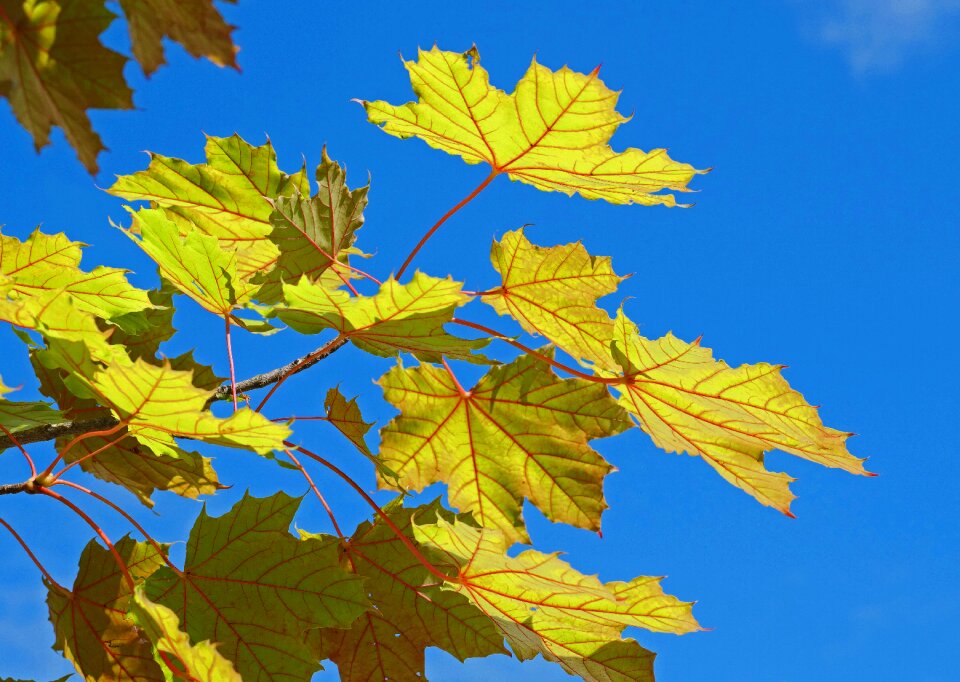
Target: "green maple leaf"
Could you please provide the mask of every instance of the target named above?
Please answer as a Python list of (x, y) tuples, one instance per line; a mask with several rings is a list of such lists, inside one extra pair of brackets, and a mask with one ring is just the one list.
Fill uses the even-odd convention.
[(486, 362), (485, 358), (472, 352), (486, 345), (487, 340), (468, 340), (452, 336), (445, 331), (444, 325), (450, 321), (456, 308), (469, 302), (470, 297), (462, 293), (461, 284), (450, 279), (439, 279), (417, 272), (409, 283), (402, 285), (392, 278), (385, 281), (375, 296), (351, 296), (345, 291), (303, 279), (296, 285), (284, 284), (285, 304), (274, 312), (282, 321), (301, 333), (312, 334), (334, 328), (364, 351), (385, 357), (395, 356), (402, 351), (411, 353), (423, 361), (438, 361), (443, 356), (475, 362)]
[[(257, 294), (261, 301), (277, 302), (283, 299), (282, 282), (298, 282), (303, 276), (314, 282), (329, 268), (342, 271), (356, 238), (356, 231), (363, 225), (363, 211), (367, 204), (368, 186), (352, 190), (346, 186), (346, 172), (340, 165), (330, 159), (324, 148), (321, 162), (316, 171), (318, 187), (317, 193), (311, 197), (295, 192), (289, 196), (282, 196), (273, 201), (275, 209), (270, 218), (273, 229), (269, 236), (279, 249), (276, 268), (269, 273), (263, 286)], [(345, 278), (351, 274), (347, 272), (340, 275)]]
[[(482, 526), (499, 529), (512, 541), (529, 542), (522, 517), (522, 502), (525, 497), (553, 520), (599, 531), (601, 513), (606, 507), (602, 491), (603, 479), (613, 468), (587, 444), (590, 439), (617, 434), (632, 426), (624, 410), (616, 405), (604, 386), (580, 379), (559, 379), (545, 362), (531, 356), (522, 356), (510, 364), (493, 368), (470, 390), (463, 390), (452, 374), (429, 364), (410, 369), (397, 366), (379, 380), (386, 399), (402, 412), (382, 430), (381, 460), (396, 473), (402, 487), (418, 490), (440, 480), (447, 484), (450, 503), (461, 511), (470, 511)], [(391, 482), (381, 478), (381, 485), (390, 486)]]
[(808, 404), (800, 393), (792, 389), (780, 373), (782, 366), (763, 363), (735, 368), (713, 358), (710, 350), (696, 343), (687, 343), (670, 334), (658, 340), (646, 340), (621, 310), (616, 319), (610, 363), (629, 379), (615, 388), (621, 396), (619, 401), (637, 420), (658, 446), (669, 452), (684, 452), (702, 457), (724, 478), (765, 504), (788, 514), (793, 495), (788, 484), (794, 480), (785, 474), (770, 472), (764, 466), (764, 451), (778, 449), (827, 466), (867, 476), (862, 459), (850, 455), (844, 443), (851, 434), (823, 426), (816, 408)]
[(205, 409), (215, 391), (194, 386), (192, 372), (175, 370), (167, 363), (159, 367), (141, 359), (131, 360), (124, 355), (117, 355), (104, 367), (92, 360), (83, 345), (76, 343), (52, 342), (49, 349), (37, 353), (39, 362), (49, 369), (65, 370), (64, 381), (67, 389), (79, 398), (95, 400), (98, 404), (108, 408), (126, 429), (128, 434), (157, 454), (175, 456), (182, 451), (177, 448), (175, 438), (180, 437), (249, 450), (265, 455), (284, 448), (284, 440), (291, 433), (287, 426), (273, 422), (249, 408), (242, 408), (227, 418), (218, 418)]
[(195, 645), (190, 643), (188, 635), (180, 629), (180, 621), (173, 611), (148, 599), (142, 588), (138, 586), (129, 605), (129, 614), (147, 638), (154, 644), (156, 662), (162, 669), (168, 682), (178, 679), (185, 679), (191, 682), (243, 682), (232, 664), (217, 651), (216, 645), (206, 640)]
[(506, 553), (510, 541), (503, 533), (455, 521), (451, 523), (440, 517), (435, 524), (414, 525), (415, 538), (422, 546), (433, 550), (430, 555), (457, 582), (446, 582), (444, 588), (465, 597), (492, 620), (504, 635), (519, 658), (528, 659), (542, 653), (545, 659), (559, 663), (567, 672), (588, 681), (604, 682), (653, 681), (652, 654), (633, 640), (621, 638), (622, 630), (631, 625), (658, 632), (682, 634), (700, 629), (691, 613), (691, 605), (663, 593), (658, 578), (639, 577), (629, 582), (603, 583), (595, 577), (580, 574), (556, 555), (527, 550), (513, 558)]
[(234, 27), (226, 23), (213, 4), (212, 0), (119, 0), (120, 7), (127, 19), (133, 54), (147, 75), (153, 74), (165, 61), (162, 41), (165, 36), (181, 44), (194, 58), (204, 56), (219, 66), (229, 66), (237, 68), (236, 59), (237, 48), (230, 37)]
[(0, 273), (6, 285), (8, 296), (34, 297), (49, 292), (61, 291), (70, 295), (74, 304), (79, 310), (104, 319), (119, 321), (125, 316), (153, 307), (147, 291), (131, 286), (126, 279), (127, 270), (99, 267), (88, 273), (80, 269), (82, 244), (70, 241), (63, 233), (52, 235), (41, 233), (38, 228), (23, 242), (14, 237), (0, 235)]
[[(461, 595), (437, 589), (436, 581), (386, 524), (379, 520), (362, 523), (343, 546), (341, 564), (345, 570), (365, 578), (364, 584), (374, 608), (366, 612), (348, 629), (327, 629), (311, 631), (309, 641), (319, 655), (335, 661), (344, 682), (369, 682), (389, 679), (395, 682), (415, 682), (424, 679), (424, 650), (432, 646), (439, 647), (461, 660), (505, 652), (503, 637), (490, 619)], [(391, 504), (387, 512), (400, 531), (413, 541), (412, 519), (435, 519), (439, 513), (452, 517), (435, 502), (407, 510), (399, 504)]]
[(215, 518), (202, 511), (191, 531), (182, 572), (164, 566), (149, 578), (145, 587), (149, 599), (174, 611), (193, 642), (217, 641), (219, 653), (228, 658), (245, 681), (256, 682), (270, 680), (308, 680), (319, 665), (303, 640), (304, 633), (311, 628), (347, 627), (367, 609), (366, 591), (361, 580), (340, 568), (337, 541), (312, 538), (298, 540), (288, 531), (301, 500), (279, 493), (261, 500), (247, 495), (226, 514)]
[(86, 111), (90, 109), (132, 109), (132, 94), (121, 73), (127, 58), (101, 44), (99, 37), (116, 17), (99, 2), (67, 0), (0, 0), (0, 93), (8, 98), (15, 116), (30, 133), (38, 150), (47, 145), (52, 126), (59, 126), (87, 169), (94, 174), (97, 170), (96, 157), (103, 146), (99, 137), (93, 130)]
[(509, 315), (519, 322), (524, 330), (532, 334), (541, 334), (575, 359), (604, 364), (609, 356), (609, 340), (612, 336), (613, 322), (607, 312), (597, 307), (596, 300), (614, 292), (623, 279), (612, 270), (610, 257), (591, 257), (580, 243), (545, 248), (531, 244), (522, 229), (506, 233), (499, 242), (494, 242), (491, 252), (491, 261), (502, 277), (502, 285), (485, 293), (481, 299), (502, 315)]
[(576, 73), (565, 67), (555, 73), (534, 61), (511, 95), (491, 86), (476, 47), (465, 53), (445, 52), (435, 47), (429, 51), (419, 50), (417, 61), (405, 61), (414, 92), (421, 99), (398, 107), (383, 101), (362, 102), (370, 121), (398, 138), (419, 137), (432, 147), (461, 157), (468, 163), (488, 163), (496, 174), (502, 174), (538, 188), (623, 204), (627, 203), (676, 205), (674, 196), (661, 190), (687, 191), (686, 184), (699, 172), (689, 165), (672, 161), (663, 148), (647, 152), (633, 148), (617, 153), (607, 143), (618, 127), (627, 120), (614, 109), (619, 95), (602, 84), (598, 69), (588, 74)]
[[(0, 397), (0, 424), (8, 432), (14, 434), (29, 428), (46, 424), (53, 424), (64, 421), (64, 415), (46, 403), (37, 401), (22, 402), (18, 401), (10, 401)], [(4, 396), (13, 390), (3, 384), (0, 378), (0, 396)]]
[(234, 254), (237, 276), (245, 286), (232, 285), (240, 289), (251, 289), (245, 295), (252, 295), (256, 288), (252, 282), (275, 267), (280, 252), (269, 236), (274, 228), (271, 222), (274, 207), (271, 201), (297, 193), (309, 197), (310, 187), (305, 168), (292, 175), (281, 171), (277, 165), (276, 154), (270, 143), (255, 148), (235, 135), (226, 138), (208, 137), (205, 148), (207, 163), (191, 164), (183, 160), (152, 154), (148, 169), (134, 174), (120, 177), (108, 192), (132, 201), (147, 201), (163, 210), (165, 217), (176, 225), (182, 236), (198, 232), (216, 238), (222, 250)]
[[(152, 656), (151, 647), (126, 614), (131, 600), (131, 592), (110, 551), (91, 541), (84, 550), (79, 561), (79, 571), (72, 590), (68, 591), (47, 583), (49, 615), (56, 634), (55, 649), (63, 653), (74, 665), (82, 677), (90, 682), (162, 682), (165, 678)], [(164, 561), (151, 544), (136, 542), (126, 536), (114, 545), (134, 580), (141, 580), (152, 574)]]

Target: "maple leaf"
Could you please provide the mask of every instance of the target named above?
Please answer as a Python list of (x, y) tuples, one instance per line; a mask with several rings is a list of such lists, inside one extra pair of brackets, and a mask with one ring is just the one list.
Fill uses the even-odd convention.
[(144, 634), (154, 645), (158, 665), (164, 666), (172, 672), (166, 676), (169, 682), (174, 678), (190, 680), (190, 682), (242, 682), (233, 665), (218, 652), (215, 644), (205, 641), (192, 645), (187, 634), (180, 629), (180, 622), (175, 613), (164, 606), (154, 603), (147, 598), (142, 587), (137, 587), (129, 604), (129, 614)]
[[(82, 677), (90, 682), (123, 682), (164, 681), (164, 675), (154, 660), (149, 642), (145, 641), (127, 614), (131, 592), (112, 554), (95, 541), (90, 541), (80, 556), (78, 575), (70, 592), (47, 582), (49, 615), (56, 634), (55, 649), (63, 653), (74, 665)], [(134, 580), (141, 580), (152, 574), (165, 561), (151, 544), (136, 542), (126, 536), (114, 545)]]
[(363, 224), (363, 211), (367, 204), (368, 186), (352, 190), (347, 187), (345, 169), (329, 158), (324, 147), (321, 164), (316, 169), (318, 191), (313, 197), (296, 192), (288, 196), (282, 196), (273, 201), (275, 209), (270, 218), (273, 229), (269, 236), (279, 249), (276, 267), (265, 277), (265, 282), (257, 297), (264, 302), (277, 302), (283, 299), (282, 282), (298, 282), (304, 275), (313, 282), (330, 267), (341, 268), (356, 239), (356, 232)]
[(459, 521), (449, 522), (440, 516), (434, 524), (414, 525), (415, 538), (446, 566), (457, 582), (445, 582), (445, 588), (463, 596), (494, 621), (520, 659), (530, 659), (540, 652), (547, 660), (557, 662), (569, 673), (590, 681), (653, 680), (652, 664), (653, 654), (632, 640), (621, 639), (621, 633), (629, 625), (654, 631), (681, 634), (700, 629), (692, 614), (692, 604), (664, 594), (657, 578), (639, 577), (629, 582), (603, 583), (595, 577), (582, 575), (556, 556), (529, 549), (512, 558), (506, 552), (511, 540), (500, 531), (474, 527)]
[[(70, 450), (64, 448), (72, 441), (73, 437), (63, 437), (56, 440), (56, 450), (66, 453), (63, 458), (68, 464), (80, 460), (79, 466), (85, 471), (105, 481), (123, 486), (132, 493), (146, 506), (152, 507), (154, 503), (150, 498), (155, 490), (165, 490), (191, 499), (204, 494), (213, 494), (224, 487), (219, 482), (210, 459), (195, 452), (173, 447), (174, 454), (156, 454), (130, 435), (125, 427), (110, 436), (90, 436), (74, 443)], [(30, 360), (39, 382), (40, 392), (56, 401), (63, 411), (63, 417), (71, 419), (87, 419), (108, 414), (107, 408), (101, 407), (96, 400), (79, 398), (72, 393), (64, 383), (67, 373), (55, 365), (51, 369), (43, 365), (44, 353), (35, 349), (31, 352)]]
[[(59, 411), (54, 409), (47, 403), (36, 401), (25, 402), (13, 401), (0, 397), (0, 422), (6, 432), (15, 434), (26, 429), (45, 424), (54, 424), (64, 420), (64, 415)], [(14, 390), (4, 385), (0, 378), (0, 396), (4, 396)]]
[(132, 92), (125, 82), (122, 71), (127, 58), (101, 44), (98, 37), (116, 17), (100, 3), (77, 0), (0, 0), (0, 93), (8, 98), (15, 116), (30, 133), (38, 151), (49, 143), (49, 134), (54, 125), (59, 126), (89, 172), (97, 173), (96, 157), (103, 146), (100, 137), (93, 131), (86, 109), (132, 109)]
[(95, 318), (75, 305), (73, 298), (70, 294), (62, 290), (49, 291), (25, 298), (21, 297), (10, 299), (6, 291), (9, 286), (9, 279), (0, 279), (0, 321), (6, 321), (17, 327), (38, 331), (46, 340), (55, 339), (76, 343), (86, 348), (87, 355), (93, 358), (108, 359), (123, 351), (118, 347), (111, 345), (107, 339), (108, 333), (98, 328)]
[[(437, 589), (436, 581), (398, 538), (394, 531), (379, 519), (374, 522), (363, 522), (343, 545), (341, 564), (345, 570), (365, 578), (364, 584), (374, 608), (362, 615), (349, 629), (327, 629), (310, 631), (308, 641), (317, 653), (334, 661), (344, 682), (369, 682), (389, 679), (395, 682), (415, 682), (424, 678), (424, 649), (433, 646), (441, 648), (462, 661), (468, 658), (506, 652), (501, 634), (487, 617), (461, 595)], [(399, 530), (413, 541), (412, 519), (418, 518), (436, 519), (438, 513), (453, 517), (436, 502), (414, 508), (403, 508), (399, 500), (385, 510)], [(314, 536), (301, 532), (304, 537)]]
[(265, 456), (284, 447), (283, 441), (291, 434), (288, 427), (270, 420), (248, 408), (241, 408), (227, 418), (218, 418), (205, 409), (215, 391), (194, 386), (192, 372), (175, 370), (168, 364), (158, 366), (141, 359), (131, 361), (126, 355), (118, 355), (104, 367), (93, 361), (82, 344), (53, 341), (48, 349), (37, 353), (38, 361), (49, 369), (60, 369), (66, 372), (64, 382), (69, 391), (79, 398), (92, 399), (109, 408), (131, 436), (157, 454), (175, 456), (181, 452), (176, 445), (175, 437), (183, 437), (226, 446), (251, 450)]
[[(522, 517), (522, 501), (527, 498), (551, 519), (599, 531), (601, 513), (606, 507), (602, 491), (603, 479), (613, 468), (587, 444), (590, 439), (617, 434), (632, 426), (624, 410), (618, 406), (603, 385), (580, 379), (560, 379), (543, 360), (523, 355), (510, 364), (492, 368), (471, 391), (464, 390), (452, 374), (429, 364), (410, 369), (398, 365), (379, 380), (386, 399), (402, 412), (382, 430), (381, 460), (396, 473), (403, 487), (419, 490), (439, 480), (447, 483), (450, 503), (461, 511), (470, 511), (482, 526), (502, 530), (510, 540), (529, 542)], [(381, 485), (392, 485), (381, 478)]]
[(305, 168), (292, 175), (281, 171), (277, 165), (276, 154), (270, 142), (258, 147), (250, 145), (237, 135), (225, 138), (207, 137), (205, 148), (207, 163), (194, 165), (179, 159), (151, 154), (149, 168), (131, 175), (120, 176), (108, 192), (132, 201), (145, 200), (164, 210), (165, 217), (174, 222), (183, 236), (198, 231), (217, 239), (222, 249), (235, 254), (237, 273), (243, 282), (248, 282), (273, 268), (279, 255), (277, 247), (268, 237), (274, 228), (270, 220), (275, 208), (270, 201), (297, 193), (309, 197), (310, 187)]
[(780, 373), (782, 366), (763, 363), (732, 368), (723, 361), (713, 359), (711, 351), (696, 343), (685, 343), (671, 334), (654, 341), (644, 338), (621, 310), (616, 320), (611, 354), (629, 381), (617, 387), (621, 404), (637, 418), (641, 427), (663, 450), (702, 456), (724, 478), (761, 502), (788, 514), (793, 495), (788, 488), (793, 479), (785, 474), (770, 472), (764, 466), (764, 452), (778, 449), (826, 466), (843, 469), (851, 473), (867, 475), (862, 459), (851, 456), (844, 443), (851, 434), (824, 427), (815, 407), (808, 404), (801, 394), (791, 388)]
[(686, 184), (699, 172), (689, 165), (672, 161), (663, 148), (647, 152), (632, 148), (616, 153), (607, 143), (619, 125), (628, 120), (615, 110), (618, 93), (608, 89), (598, 77), (599, 68), (584, 76), (565, 67), (555, 73), (534, 61), (511, 95), (491, 86), (476, 47), (464, 53), (441, 51), (435, 46), (430, 51), (418, 50), (418, 61), (404, 61), (419, 101), (397, 106), (382, 101), (362, 102), (370, 121), (398, 138), (418, 137), (434, 148), (462, 157), (468, 163), (488, 163), (496, 174), (503, 174), (543, 190), (558, 191), (619, 204), (676, 205), (673, 194), (656, 194), (662, 190), (687, 191)]
[(375, 296), (350, 296), (347, 292), (303, 279), (296, 285), (284, 284), (285, 305), (274, 311), (280, 319), (298, 332), (312, 334), (331, 328), (336, 329), (361, 349), (379, 356), (392, 357), (402, 351), (409, 352), (424, 361), (439, 361), (442, 356), (476, 362), (485, 362), (486, 358), (472, 352), (488, 344), (486, 339), (468, 340), (452, 336), (444, 330), (444, 324), (450, 322), (456, 308), (470, 301), (470, 297), (461, 291), (461, 284), (449, 278), (439, 279), (417, 272), (409, 283), (401, 284), (392, 278), (385, 281)]
[(596, 300), (614, 292), (623, 279), (612, 270), (610, 258), (590, 256), (580, 242), (546, 248), (532, 244), (521, 229), (507, 233), (492, 246), (491, 259), (495, 268), (502, 276), (502, 286), (483, 293), (482, 300), (492, 306), (499, 314), (512, 316), (529, 333), (543, 335), (558, 347), (576, 359), (605, 364), (609, 355), (609, 340), (612, 336), (613, 322), (607, 312), (597, 307)]
[(270, 333), (276, 330), (266, 322), (241, 318), (233, 313), (237, 308), (250, 308), (261, 313), (250, 301), (258, 286), (238, 271), (237, 252), (223, 249), (219, 240), (198, 231), (191, 231), (184, 237), (163, 209), (142, 209), (133, 214), (135, 227), (123, 232), (158, 264), (161, 276), (207, 310), (226, 318), (250, 331)]
[(101, 318), (119, 320), (125, 316), (153, 307), (147, 291), (131, 286), (125, 278), (128, 271), (100, 266), (88, 273), (80, 269), (82, 244), (70, 241), (63, 233), (52, 235), (42, 233), (38, 228), (23, 242), (14, 237), (0, 235), (0, 276), (4, 277), (8, 297), (12, 294), (27, 297), (58, 291), (68, 293), (79, 310)]
[(165, 36), (181, 44), (188, 53), (195, 57), (205, 56), (218, 66), (229, 66), (237, 68), (236, 59), (237, 48), (230, 37), (234, 27), (226, 23), (213, 4), (212, 0), (119, 0), (120, 6), (127, 20), (133, 54), (147, 75), (153, 74), (165, 61), (162, 40)]
[(296, 539), (288, 530), (301, 500), (281, 493), (263, 499), (247, 495), (222, 517), (210, 517), (204, 508), (191, 531), (182, 572), (163, 566), (146, 581), (146, 595), (153, 601), (173, 610), (194, 643), (205, 640), (218, 641), (218, 651), (232, 662), (243, 679), (252, 682), (271, 680), (307, 680), (320, 666), (303, 641), (303, 634), (310, 628), (347, 627), (368, 608), (363, 581), (340, 568), (336, 539)]

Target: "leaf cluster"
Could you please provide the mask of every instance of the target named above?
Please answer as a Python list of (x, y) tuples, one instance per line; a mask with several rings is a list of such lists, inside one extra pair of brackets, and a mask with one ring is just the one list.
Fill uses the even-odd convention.
[[(555, 554), (511, 547), (533, 541), (522, 514), (527, 502), (551, 520), (598, 532), (605, 508), (604, 480), (615, 468), (594, 447), (594, 441), (640, 427), (661, 450), (697, 456), (758, 501), (789, 514), (791, 477), (765, 468), (765, 453), (774, 449), (852, 473), (868, 473), (846, 447), (847, 433), (824, 426), (815, 408), (783, 378), (781, 366), (763, 363), (730, 367), (697, 341), (643, 337), (622, 307), (613, 314), (600, 303), (622, 283), (609, 257), (591, 255), (581, 243), (539, 246), (517, 229), (492, 243), (489, 288), (471, 292), (450, 276), (403, 272), (421, 247), (452, 213), (440, 219), (395, 273), (380, 279), (357, 266), (370, 259), (356, 246), (369, 189), (348, 187), (345, 170), (324, 152), (316, 172), (281, 170), (271, 143), (254, 146), (236, 136), (207, 138), (203, 164), (152, 154), (147, 169), (119, 178), (108, 191), (128, 201), (129, 223), (118, 228), (158, 266), (157, 287), (148, 291), (131, 286), (123, 269), (81, 267), (81, 245), (38, 230), (23, 240), (3, 235), (0, 253), (0, 318), (19, 330), (48, 403), (0, 400), (0, 421), (9, 446), (19, 446), (34, 473), (17, 491), (46, 495), (84, 516), (100, 537), (85, 548), (73, 587), (61, 586), (44, 572), (56, 645), (86, 680), (306, 680), (329, 659), (350, 682), (423, 680), (425, 649), (436, 646), (461, 659), (510, 652), (522, 661), (539, 655), (584, 680), (653, 680), (653, 654), (624, 632), (628, 628), (683, 634), (699, 630), (691, 604), (664, 593), (657, 577), (606, 582), (578, 571)], [(662, 151), (612, 150), (608, 139), (625, 118), (615, 111), (616, 96), (594, 72), (552, 71), (534, 62), (510, 95), (492, 86), (475, 50), (460, 54), (433, 49), (406, 63), (417, 100), (403, 105), (364, 101), (369, 119), (394, 137), (419, 137), (433, 147), (491, 167), (487, 179), (459, 208), (501, 174), (538, 188), (617, 203), (674, 206), (698, 171)], [(199, 513), (179, 563), (120, 506), (64, 476), (77, 470), (129, 490), (148, 506), (158, 490), (189, 497), (213, 496), (222, 486), (210, 460), (193, 449), (200, 444), (238, 449), (269, 458), (300, 476), (330, 514), (332, 532), (290, 531), (302, 499), (280, 492), (262, 499), (246, 495), (221, 517)], [(357, 454), (369, 462), (380, 487), (401, 493), (383, 508), (326, 455), (299, 444), (297, 420), (269, 416), (268, 400), (286, 380), (347, 345), (395, 363), (377, 382), (398, 415), (380, 429), (379, 447), (370, 447), (360, 405), (329, 384), (311, 386), (321, 421), (343, 436), (341, 460)], [(227, 380), (189, 354), (166, 358), (175, 306), (196, 306), (221, 319), (231, 374)], [(231, 333), (317, 335), (317, 350), (265, 375), (236, 380)], [(352, 530), (341, 527), (305, 464), (336, 474), (371, 507), (372, 517)], [(87, 493), (124, 515), (144, 538), (113, 541), (57, 489)], [(464, 317), (470, 307), (485, 307), (519, 325), (524, 335), (509, 336)], [(39, 474), (23, 445), (42, 439), (55, 429), (57, 458)], [(434, 482), (445, 485), (446, 505), (414, 498)], [(470, 389), (457, 377), (464, 362), (486, 371)], [(210, 408), (229, 399), (234, 407), (226, 417)], [(254, 408), (251, 393), (270, 388)]]

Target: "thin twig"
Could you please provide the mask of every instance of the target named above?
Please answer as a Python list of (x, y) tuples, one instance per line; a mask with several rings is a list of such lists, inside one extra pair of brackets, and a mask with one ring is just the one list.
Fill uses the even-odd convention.
[(455, 583), (459, 582), (457, 578), (446, 575), (428, 560), (405, 534), (370, 496), (355, 480), (335, 465), (322, 457), (299, 446), (290, 442), (285, 442), (286, 446), (308, 456), (329, 469), (340, 477), (361, 496), (406, 547), (418, 562), (437, 578), (447, 582)]
[(116, 549), (114, 544), (99, 525), (88, 515), (74, 503), (61, 495), (45, 487), (39, 487), (37, 492), (57, 500), (72, 510), (89, 525), (107, 546), (123, 576), (131, 592), (135, 590), (135, 584), (131, 575), (128, 567)]
[(4, 526), (13, 536), (25, 551), (33, 562), (41, 572), (48, 582), (63, 592), (68, 592), (70, 591), (58, 583), (49, 573), (31, 550), (27, 544), (11, 525), (2, 518), (0, 518), (0, 525)]
[(7, 437), (21, 452), (25, 458), (31, 471), (31, 477), (36, 477), (37, 471), (33, 460), (27, 452), (20, 441), (4, 426), (0, 423), (0, 428)]
[(501, 172), (494, 169), (473, 191), (443, 215), (424, 235), (410, 253), (399, 269), (396, 276), (397, 282), (399, 280), (416, 255), (439, 228), (452, 216), (469, 203), (487, 187)]
[[(17, 441), (22, 445), (53, 440), (63, 437), (110, 429), (118, 424), (120, 420), (109, 414), (93, 418), (73, 420), (55, 424), (45, 424), (18, 432)], [(266, 387), (288, 376), (304, 371), (345, 345), (347, 339), (343, 338), (338, 342), (326, 344), (320, 348), (279, 368), (251, 377), (236, 384), (238, 394)], [(230, 384), (225, 384), (218, 388), (208, 403), (230, 399), (232, 395), (232, 388)], [(0, 449), (12, 447), (16, 444), (6, 435), (1, 435), (0, 440)]]

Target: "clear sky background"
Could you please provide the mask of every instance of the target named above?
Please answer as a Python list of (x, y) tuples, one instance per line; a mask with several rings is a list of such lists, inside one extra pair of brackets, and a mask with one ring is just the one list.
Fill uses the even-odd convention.
[[(412, 92), (396, 53), (414, 57), (417, 46), (464, 50), (476, 42), (493, 83), (510, 91), (534, 53), (543, 65), (588, 71), (601, 62), (604, 81), (622, 92), (620, 110), (635, 117), (614, 136), (614, 147), (669, 147), (673, 158), (716, 170), (695, 180), (697, 205), (690, 210), (611, 206), (499, 180), (430, 242), (417, 265), (436, 276), (451, 273), (477, 290), (495, 282), (487, 256), (491, 237), (530, 222), (530, 238), (545, 245), (582, 239), (591, 253), (613, 255), (617, 271), (637, 273), (621, 289), (630, 314), (649, 337), (671, 330), (684, 339), (698, 337), (729, 363), (768, 361), (788, 364), (787, 377), (820, 411), (827, 424), (861, 434), (849, 444), (881, 476), (862, 479), (773, 453), (768, 467), (798, 476), (792, 521), (723, 482), (702, 460), (659, 452), (639, 429), (597, 445), (621, 471), (608, 478), (604, 537), (547, 522), (530, 506), (525, 512), (538, 548), (566, 551), (574, 566), (607, 580), (665, 574), (667, 591), (699, 602), (695, 614), (712, 631), (681, 637), (634, 634), (659, 654), (657, 672), (662, 682), (957, 681), (958, 545), (957, 366), (960, 197), (956, 188), (960, 3), (944, 0), (846, 0), (778, 2), (337, 3), (242, 1), (224, 12), (239, 28), (241, 75), (169, 50), (171, 64), (148, 81), (130, 64), (137, 111), (93, 114), (107, 146), (96, 180), (86, 174), (59, 133), (39, 157), (3, 102), (0, 106), (0, 221), (7, 233), (23, 237), (37, 224), (91, 244), (85, 263), (130, 267), (141, 287), (155, 283), (152, 267), (107, 221), (124, 219), (121, 202), (96, 189), (147, 165), (144, 149), (201, 162), (204, 132), (262, 142), (268, 133), (285, 168), (318, 163), (323, 145), (349, 169), (352, 184), (374, 183), (359, 246), (377, 254), (371, 270), (387, 275), (427, 227), (480, 181), (487, 172), (414, 141), (392, 139), (369, 124), (351, 97), (407, 102)], [(0, 675), (48, 680), (70, 670), (49, 648), (53, 641), (39, 576), (17, 546), (0, 534)], [(371, 381), (391, 365), (347, 348), (293, 381), (273, 404), (274, 415), (317, 413), (327, 387), (340, 383), (381, 426), (393, 415)], [(58, 580), (70, 583), (89, 529), (43, 498), (0, 498), (0, 513), (19, 528)], [(221, 450), (216, 463), (224, 481), (239, 484), (208, 504), (219, 515), (250, 485), (253, 494), (305, 490), (301, 479), (254, 457)], [(460, 664), (436, 651), (428, 656), (428, 674), (433, 680), (570, 679), (543, 660), (523, 664), (501, 657)], [(238, 373), (245, 377), (311, 350), (316, 340), (286, 332), (268, 340), (238, 334)], [(195, 333), (167, 350), (197, 346), (200, 358), (226, 372), (219, 323), (181, 299), (176, 324)], [(147, 528), (164, 540), (184, 539), (200, 504), (160, 494), (155, 515), (141, 509)], [(35, 396), (25, 351), (8, 330), (0, 334), (3, 380)], [(319, 426), (297, 431), (303, 443), (329, 453), (373, 488), (372, 471)], [(342, 517), (358, 522), (367, 510), (331, 477), (318, 478)], [(306, 498), (297, 525), (312, 530), (328, 530), (314, 499)], [(0, 482), (22, 481), (22, 462), (9, 451), (0, 458)], [(474, 303), (471, 315), (507, 330), (516, 329)], [(116, 536), (126, 531), (105, 509), (91, 508)], [(126, 51), (125, 27), (113, 26), (109, 44)], [(337, 679), (333, 667), (316, 679)]]

